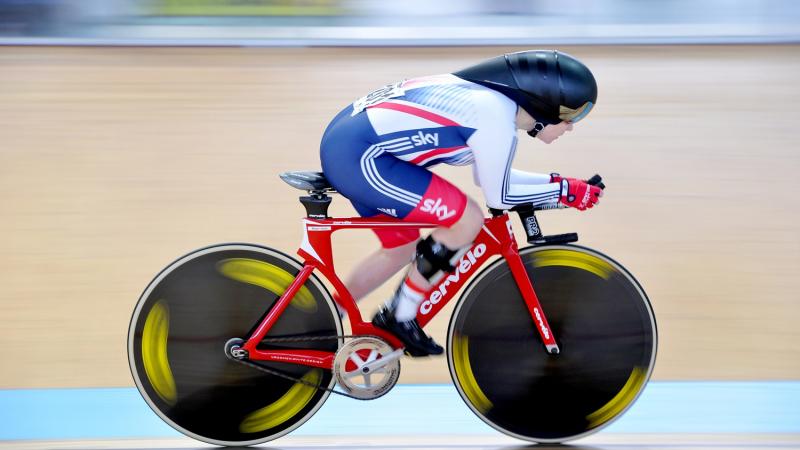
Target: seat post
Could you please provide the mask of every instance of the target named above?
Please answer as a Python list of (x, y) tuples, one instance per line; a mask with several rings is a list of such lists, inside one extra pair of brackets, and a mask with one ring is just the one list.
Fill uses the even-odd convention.
[(323, 191), (311, 190), (313, 191), (309, 191), (310, 196), (302, 196), (298, 198), (306, 209), (307, 217), (314, 219), (328, 219), (328, 208), (332, 200), (333, 199)]

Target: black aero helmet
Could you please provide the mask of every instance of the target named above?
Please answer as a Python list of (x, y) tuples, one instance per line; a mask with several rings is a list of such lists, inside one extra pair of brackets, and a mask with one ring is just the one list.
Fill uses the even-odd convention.
[(539, 122), (545, 125), (566, 121), (577, 122), (587, 115), (597, 101), (597, 87), (595, 79), (590, 70), (582, 63), (568, 54), (553, 50), (531, 50), (502, 55), (453, 73), (460, 78), (479, 84), (500, 92), (514, 101)]

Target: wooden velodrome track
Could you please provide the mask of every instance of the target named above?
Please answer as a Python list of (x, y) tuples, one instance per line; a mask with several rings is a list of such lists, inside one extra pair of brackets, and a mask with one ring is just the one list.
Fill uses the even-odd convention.
[[(161, 267), (194, 248), (217, 242), (240, 241), (263, 243), (292, 253), (299, 242), (300, 192), (282, 183), (276, 174), (291, 169), (318, 169), (318, 140), (329, 119), (350, 101), (385, 83), (418, 75), (448, 72), (511, 48), (338, 49), (22, 48), (0, 47), (0, 331), (0, 388), (131, 386), (125, 342), (129, 317), (140, 292)], [(579, 231), (582, 243), (610, 254), (637, 275), (651, 297), (659, 319), (661, 338), (655, 380), (776, 380), (800, 378), (799, 298), (800, 242), (798, 231), (800, 160), (797, 141), (800, 53), (797, 46), (721, 46), (713, 47), (564, 47), (594, 69), (600, 86), (599, 104), (588, 120), (551, 146), (525, 138), (520, 143), (514, 167), (586, 177), (598, 171), (607, 181), (608, 189), (599, 207), (587, 213), (564, 211), (541, 215), (546, 233)], [(335, 239), (339, 270), (344, 272), (378, 243), (371, 235), (349, 231)], [(446, 382), (449, 378), (444, 360), (404, 361), (401, 382)], [(436, 169), (479, 199), (468, 168)], [(394, 283), (387, 284), (365, 302), (368, 312), (389, 295)], [(439, 318), (431, 324), (432, 333), (443, 342), (447, 319)], [(350, 205), (338, 197), (331, 208), (335, 214), (351, 215)]]

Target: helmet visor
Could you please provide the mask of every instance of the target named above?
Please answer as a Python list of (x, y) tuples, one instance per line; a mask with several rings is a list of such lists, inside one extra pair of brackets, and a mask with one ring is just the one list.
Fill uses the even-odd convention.
[(578, 108), (574, 109), (561, 105), (559, 109), (559, 120), (575, 123), (583, 119), (592, 109), (594, 105), (592, 101), (588, 101)]

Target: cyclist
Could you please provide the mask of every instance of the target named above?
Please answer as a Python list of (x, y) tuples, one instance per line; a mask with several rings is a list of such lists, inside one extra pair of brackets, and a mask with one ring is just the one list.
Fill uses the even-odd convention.
[(482, 188), (487, 206), (504, 210), (519, 204), (539, 205), (560, 203), (583, 211), (597, 203), (603, 191), (578, 179), (520, 171), (511, 168), (517, 142), (516, 129), (520, 129), (548, 144), (562, 135), (588, 114), (596, 102), (597, 86), (591, 71), (574, 57), (558, 51), (534, 50), (502, 55), (453, 73), (412, 79), (385, 86), (355, 101), (338, 114), (328, 126), (321, 141), (321, 164), (329, 183), (352, 202), (358, 213), (364, 217), (387, 216), (440, 226), (422, 241), (417, 230), (401, 231), (375, 230), (383, 247), (362, 261), (345, 283), (355, 299), (361, 299), (414, 259), (407, 275), (387, 304), (373, 318), (374, 325), (392, 332), (404, 342), (406, 353), (416, 357), (442, 353), (443, 349), (421, 329), (416, 320), (418, 307), (438, 277), (454, 269), (453, 263), (465, 252), (483, 226), (483, 209), (455, 186), (427, 169), (435, 164), (473, 165), (473, 179)]

